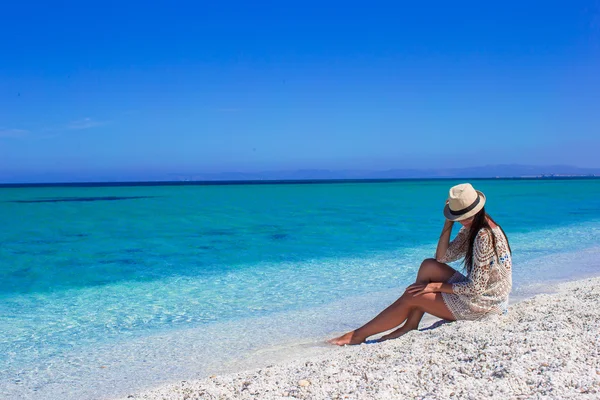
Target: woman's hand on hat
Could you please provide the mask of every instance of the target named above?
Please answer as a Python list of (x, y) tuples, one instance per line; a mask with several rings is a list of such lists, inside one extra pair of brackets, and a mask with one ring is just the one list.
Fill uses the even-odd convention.
[(416, 296), (428, 293), (435, 293), (440, 291), (442, 284), (441, 282), (430, 282), (432, 283), (424, 284), (416, 283), (411, 285), (407, 287), (406, 292), (415, 296)]
[[(451, 225), (455, 222), (453, 221), (452, 221), (446, 218), (445, 221), (445, 225)], [(444, 208), (449, 205), (449, 200), (448, 198), (445, 202), (445, 204)]]
[(447, 232), (451, 232), (453, 227), (454, 221), (453, 221), (446, 219), (445, 218), (444, 225), (442, 231), (442, 235), (446, 233)]

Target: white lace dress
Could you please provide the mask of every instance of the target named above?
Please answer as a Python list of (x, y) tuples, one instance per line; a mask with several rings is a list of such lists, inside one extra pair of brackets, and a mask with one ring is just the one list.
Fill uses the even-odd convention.
[[(496, 248), (498, 256), (494, 250), (490, 231), (486, 229), (481, 229), (476, 237), (473, 248), (473, 266), (467, 269), (467, 277), (457, 271), (447, 283), (452, 284), (454, 294), (441, 293), (445, 304), (457, 320), (477, 320), (490, 313), (502, 314), (508, 308), (508, 300), (512, 285), (512, 261), (507, 241), (500, 227), (495, 227), (491, 230), (496, 240)], [(456, 261), (465, 256), (468, 244), (469, 229), (463, 227), (454, 240), (450, 243), (445, 255), (436, 261), (446, 263)]]

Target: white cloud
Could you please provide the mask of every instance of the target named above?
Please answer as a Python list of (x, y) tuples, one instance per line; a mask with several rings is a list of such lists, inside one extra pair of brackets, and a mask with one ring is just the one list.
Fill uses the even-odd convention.
[(21, 129), (10, 129), (0, 128), (0, 138), (17, 138), (26, 136), (29, 132), (29, 131)]
[(104, 125), (106, 124), (106, 122), (96, 121), (90, 118), (84, 118), (82, 119), (73, 121), (68, 124), (67, 124), (66, 128), (72, 130), (80, 130), (92, 128)]

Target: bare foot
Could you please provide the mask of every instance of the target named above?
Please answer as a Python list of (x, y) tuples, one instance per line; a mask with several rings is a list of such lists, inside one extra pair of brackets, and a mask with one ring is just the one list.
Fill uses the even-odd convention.
[(339, 337), (332, 339), (328, 340), (328, 344), (329, 343), (340, 346), (347, 345), (355, 345), (364, 342), (364, 339), (361, 339), (357, 337), (356, 338), (355, 331), (351, 331)]
[(411, 328), (402, 326), (389, 334), (383, 336), (377, 341), (381, 342), (392, 339), (396, 339), (413, 330), (416, 330), (416, 328)]

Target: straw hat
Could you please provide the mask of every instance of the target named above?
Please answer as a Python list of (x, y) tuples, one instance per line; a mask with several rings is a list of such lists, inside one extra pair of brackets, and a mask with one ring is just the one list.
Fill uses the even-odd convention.
[(471, 184), (467, 183), (454, 186), (449, 190), (449, 196), (444, 209), (444, 214), (447, 219), (453, 221), (458, 221), (470, 218), (479, 212), (484, 206), (486, 201), (486, 197), (482, 192), (475, 190)]

